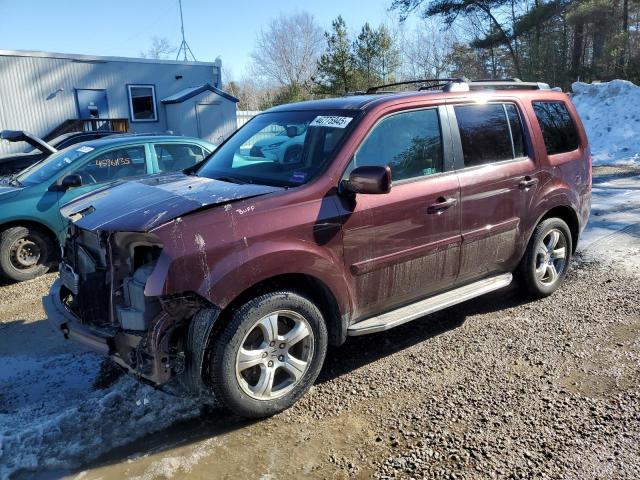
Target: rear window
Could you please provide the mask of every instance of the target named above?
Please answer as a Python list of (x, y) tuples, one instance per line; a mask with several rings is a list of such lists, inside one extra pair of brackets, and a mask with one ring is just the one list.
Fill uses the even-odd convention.
[(159, 170), (163, 172), (168, 171), (174, 171), (183, 170), (196, 164), (204, 159), (207, 154), (199, 145), (183, 144), (169, 143), (171, 144), (156, 144), (154, 147), (158, 163)]
[(514, 104), (476, 104), (472, 105), (462, 105), (454, 107), (461, 139), (465, 167), (475, 166), (518, 158), (526, 156), (525, 151), (522, 124), (517, 108)]
[(572, 119), (566, 106), (563, 102), (538, 101), (533, 103), (533, 107), (541, 128), (547, 152), (550, 155), (573, 151), (577, 149), (579, 145), (579, 137), (577, 129)]

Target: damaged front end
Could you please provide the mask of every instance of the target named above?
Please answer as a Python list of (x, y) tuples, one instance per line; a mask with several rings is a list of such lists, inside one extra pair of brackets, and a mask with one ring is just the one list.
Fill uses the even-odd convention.
[(164, 296), (145, 296), (145, 288), (163, 249), (161, 240), (152, 233), (88, 231), (71, 224), (65, 241), (63, 257), (60, 267), (60, 276), (44, 303), (49, 317), (67, 337), (80, 341), (93, 349), (106, 353), (119, 365), (140, 379), (155, 386), (165, 385), (185, 370), (185, 332), (189, 320), (197, 310), (215, 308), (195, 293)]

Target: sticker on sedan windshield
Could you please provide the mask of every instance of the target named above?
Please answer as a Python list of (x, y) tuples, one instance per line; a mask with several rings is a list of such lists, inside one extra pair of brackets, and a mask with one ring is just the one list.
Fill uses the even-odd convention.
[(94, 150), (94, 148), (89, 146), (82, 146), (77, 149), (77, 150), (82, 153), (88, 153)]
[(317, 116), (308, 126), (315, 127), (322, 127), (345, 128), (349, 124), (353, 117), (331, 116)]

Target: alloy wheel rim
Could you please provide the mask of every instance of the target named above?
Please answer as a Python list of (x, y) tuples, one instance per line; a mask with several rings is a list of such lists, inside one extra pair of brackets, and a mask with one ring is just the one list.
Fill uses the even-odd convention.
[(268, 314), (257, 321), (245, 336), (236, 355), (236, 378), (244, 393), (256, 400), (271, 400), (287, 394), (299, 383), (308, 370), (314, 353), (314, 335), (309, 322), (300, 314), (287, 310), (281, 310)]
[(540, 241), (536, 250), (536, 256), (535, 273), (536, 277), (541, 284), (548, 286), (555, 284), (563, 273), (567, 264), (566, 260), (567, 256), (567, 239), (563, 232), (558, 229), (551, 229)]
[(29, 237), (22, 237), (13, 242), (10, 248), (10, 257), (12, 265), (19, 270), (27, 270), (36, 267), (41, 257), (41, 249), (37, 242)]

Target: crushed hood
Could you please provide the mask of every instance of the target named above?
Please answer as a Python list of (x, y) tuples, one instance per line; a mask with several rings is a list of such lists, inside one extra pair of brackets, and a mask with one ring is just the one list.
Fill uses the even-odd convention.
[(182, 173), (174, 173), (153, 176), (131, 181), (115, 183), (82, 196), (62, 207), (61, 213), (82, 229), (93, 230), (143, 232), (183, 215), (206, 207), (280, 191), (282, 187), (246, 184), (235, 184), (202, 177), (186, 175)]

